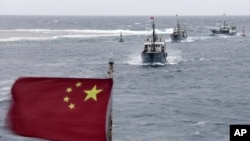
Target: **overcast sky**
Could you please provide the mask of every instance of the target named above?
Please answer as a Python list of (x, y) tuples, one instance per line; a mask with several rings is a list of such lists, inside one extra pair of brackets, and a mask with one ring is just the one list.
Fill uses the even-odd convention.
[(0, 0), (0, 15), (136, 15), (134, 16), (141, 15), (149, 16), (152, 15), (183, 15), (223, 15), (224, 12), (228, 15), (250, 15), (250, 0)]

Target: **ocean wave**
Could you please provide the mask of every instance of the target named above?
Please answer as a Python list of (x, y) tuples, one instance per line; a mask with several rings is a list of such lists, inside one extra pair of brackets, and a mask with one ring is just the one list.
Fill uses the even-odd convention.
[(182, 62), (183, 62), (182, 53), (180, 50), (172, 50), (167, 52), (171, 52), (172, 53), (168, 53), (168, 57), (167, 58), (168, 64), (173, 65), (177, 65)]
[(1, 87), (0, 90), (0, 102), (5, 101), (10, 99), (10, 89), (12, 89), (8, 86), (4, 87)]
[(126, 64), (133, 65), (143, 65), (141, 59), (142, 58), (138, 55), (139, 56), (134, 56), (130, 58), (131, 59), (127, 61)]
[[(13, 30), (0, 30), (1, 35), (0, 38), (0, 42), (4, 42), (21, 41), (26, 40), (30, 41), (47, 40), (52, 40), (60, 38), (93, 38), (100, 37), (119, 36), (122, 32), (123, 36), (140, 35), (150, 35), (152, 34), (152, 30), (133, 30), (125, 29), (127, 30), (121, 29), (108, 30), (90, 29), (64, 29), (60, 30), (44, 29), (15, 29)], [(158, 29), (155, 31), (159, 34), (167, 34), (169, 33), (169, 29)]]
[(1, 81), (0, 82), (0, 102), (3, 101), (11, 99), (10, 98), (10, 94), (9, 94), (11, 90), (11, 86), (14, 80), (3, 80)]
[(0, 42), (9, 42), (22, 41), (26, 41), (24, 40), (29, 41), (38, 41), (47, 40), (51, 40), (59, 38), (58, 36), (54, 36), (52, 37), (14, 37), (8, 38), (0, 39)]
[(204, 121), (200, 121), (194, 124), (197, 126), (203, 126), (208, 123)]
[[(25, 32), (42, 33), (86, 33), (84, 34), (89, 33), (106, 34), (120, 34), (121, 31), (124, 35), (133, 35), (148, 34), (152, 34), (152, 30), (140, 30), (118, 29), (108, 30), (90, 29), (61, 29), (57, 30), (47, 29), (16, 29), (12, 30), (0, 30), (0, 32)], [(173, 29), (171, 28), (168, 28), (164, 29), (156, 29), (156, 33), (161, 34), (167, 34), (171, 33)]]

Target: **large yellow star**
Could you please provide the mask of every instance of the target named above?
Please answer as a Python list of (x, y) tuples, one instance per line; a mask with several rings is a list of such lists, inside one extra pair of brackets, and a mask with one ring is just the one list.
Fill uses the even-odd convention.
[(97, 94), (98, 94), (102, 91), (104, 91), (102, 89), (98, 89), (97, 91), (96, 86), (96, 85), (90, 90), (86, 90), (84, 91), (87, 95), (84, 100), (85, 101), (91, 98), (95, 100), (96, 102), (97, 100), (97, 96), (96, 98)]

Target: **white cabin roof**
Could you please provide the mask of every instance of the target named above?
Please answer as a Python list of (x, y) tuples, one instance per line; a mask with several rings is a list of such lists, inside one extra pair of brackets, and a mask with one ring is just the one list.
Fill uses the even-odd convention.
[(153, 44), (158, 45), (165, 45), (165, 42), (144, 42), (144, 45), (149, 45)]

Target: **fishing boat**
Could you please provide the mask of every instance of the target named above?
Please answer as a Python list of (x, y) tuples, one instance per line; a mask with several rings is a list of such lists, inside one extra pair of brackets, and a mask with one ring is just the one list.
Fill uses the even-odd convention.
[(122, 32), (120, 32), (120, 37), (119, 42), (124, 42), (122, 34)]
[[(235, 35), (237, 33), (237, 29), (236, 28), (238, 27), (234, 26), (229, 25), (224, 19), (223, 25), (215, 27), (212, 27), (210, 30), (212, 31), (213, 35), (219, 34), (230, 35)], [(225, 14), (224, 15), (225, 17)]]
[(186, 29), (180, 26), (178, 18), (178, 17), (176, 14), (177, 20), (177, 26), (174, 28), (173, 33), (170, 34), (171, 40), (175, 42), (177, 42), (187, 39)]
[(245, 30), (243, 26), (243, 30), (241, 36), (246, 37)]
[(149, 38), (145, 39), (144, 44), (144, 48), (142, 52), (141, 53), (142, 63), (145, 65), (165, 65), (167, 61), (166, 59), (167, 55), (167, 52), (165, 52), (166, 44), (165, 39), (161, 38), (158, 38), (158, 37), (155, 32), (155, 28), (154, 17), (151, 17), (152, 22), (152, 26), (153, 30), (152, 39)]

